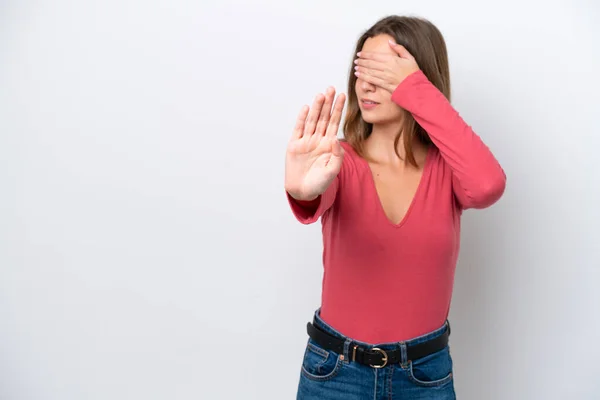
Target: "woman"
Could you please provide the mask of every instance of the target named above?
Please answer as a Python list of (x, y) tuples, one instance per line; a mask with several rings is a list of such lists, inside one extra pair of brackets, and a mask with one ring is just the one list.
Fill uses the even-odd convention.
[(433, 24), (423, 18), (391, 16), (379, 21), (359, 38), (348, 84), (348, 108), (343, 128), (345, 141), (338, 141), (337, 134), (345, 101), (343, 93), (336, 98), (332, 88), (317, 96), (311, 108), (303, 106), (286, 153), (285, 190), (293, 213), (301, 223), (310, 224), (321, 218), (324, 250), (323, 255), (324, 270), (321, 303), (307, 327), (309, 337), (303, 361), (297, 399), (455, 399), (452, 364), (448, 343), (450, 332), (448, 317), (459, 246), (460, 220), (463, 209), (489, 207), (504, 193), (506, 177), (503, 170), (489, 149), (451, 106), (448, 60), (444, 38)]

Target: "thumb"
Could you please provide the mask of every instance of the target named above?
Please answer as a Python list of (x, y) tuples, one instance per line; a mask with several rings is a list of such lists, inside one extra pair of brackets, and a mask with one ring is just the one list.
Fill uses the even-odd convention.
[(343, 155), (344, 151), (337, 137), (333, 137), (335, 138), (332, 138), (332, 153), (334, 157), (340, 157)]
[(412, 55), (408, 51), (405, 47), (399, 44), (395, 43), (395, 41), (391, 39), (389, 41), (390, 46), (401, 58), (414, 59)]
[(344, 150), (341, 146), (337, 138), (333, 138), (332, 149), (332, 154), (327, 164), (326, 169), (336, 174), (337, 174), (341, 168), (342, 162), (343, 162)]

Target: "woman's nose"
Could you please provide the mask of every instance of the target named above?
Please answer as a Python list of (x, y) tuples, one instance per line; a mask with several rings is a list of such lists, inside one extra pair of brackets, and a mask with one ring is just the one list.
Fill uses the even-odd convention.
[(359, 80), (361, 89), (368, 92), (371, 92), (375, 90), (375, 85), (363, 80)]

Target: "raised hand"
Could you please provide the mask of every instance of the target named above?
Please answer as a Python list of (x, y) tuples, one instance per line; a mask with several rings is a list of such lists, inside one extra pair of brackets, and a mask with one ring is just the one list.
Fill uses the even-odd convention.
[(313, 200), (323, 193), (333, 181), (341, 169), (344, 152), (337, 138), (337, 134), (345, 101), (345, 94), (339, 94), (331, 110), (336, 91), (331, 87), (326, 90), (325, 95), (318, 94), (310, 108), (306, 105), (302, 107), (287, 148), (285, 166), (285, 190), (294, 198), (300, 200)]
[(391, 40), (389, 42), (391, 48), (396, 54), (370, 52), (362, 51), (357, 54), (358, 58), (355, 61), (355, 74), (358, 78), (380, 87), (392, 93), (405, 78), (420, 69), (415, 59), (404, 46), (397, 44)]

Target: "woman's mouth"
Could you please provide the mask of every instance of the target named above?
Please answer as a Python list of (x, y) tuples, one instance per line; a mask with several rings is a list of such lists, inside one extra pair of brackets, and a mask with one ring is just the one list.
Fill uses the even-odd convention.
[(363, 99), (361, 102), (363, 106), (363, 108), (369, 110), (375, 108), (379, 103), (369, 100), (367, 100)]

